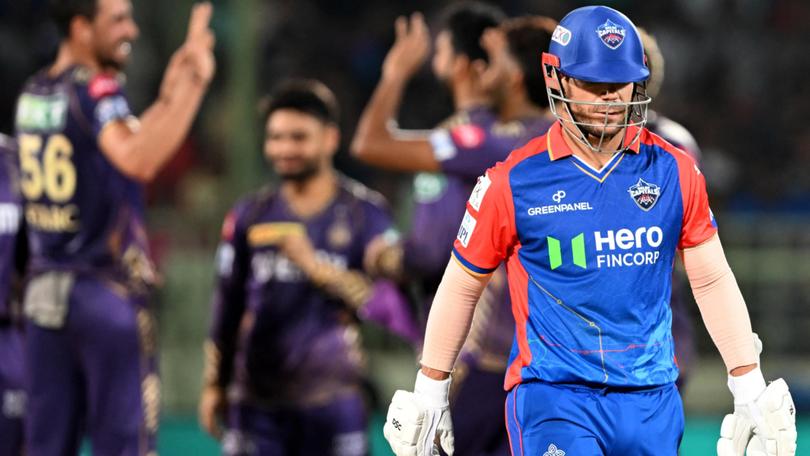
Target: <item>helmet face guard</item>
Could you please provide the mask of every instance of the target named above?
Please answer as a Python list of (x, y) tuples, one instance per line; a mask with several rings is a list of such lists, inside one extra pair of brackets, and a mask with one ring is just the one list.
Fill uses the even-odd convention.
[[(580, 101), (567, 97), (561, 83), (558, 57), (543, 52), (543, 68), (550, 109), (552, 113), (560, 122), (563, 127), (572, 137), (592, 151), (598, 153), (612, 153), (616, 150), (606, 150), (602, 148), (609, 139), (607, 133), (608, 127), (621, 128), (623, 136), (621, 145), (633, 144), (638, 138), (647, 120), (648, 105), (653, 100), (646, 93), (645, 83), (634, 83), (633, 92), (630, 102), (598, 102)], [(572, 105), (584, 105), (604, 108), (605, 113), (604, 122), (592, 123), (578, 120), (571, 109)], [(617, 106), (624, 111), (624, 120), (618, 123), (611, 123), (608, 116)], [(602, 130), (595, 143), (588, 140), (589, 136), (594, 137), (593, 133), (586, 132), (595, 129)], [(628, 141), (627, 137), (628, 127), (638, 127), (633, 137)]]
[[(646, 94), (646, 81), (649, 76), (641, 40), (635, 27), (629, 19), (620, 12), (606, 6), (589, 6), (573, 10), (561, 20), (553, 34), (548, 53), (543, 53), (542, 64), (551, 111), (570, 135), (594, 152), (616, 152), (602, 148), (614, 137), (607, 134), (608, 128), (619, 128), (624, 136), (620, 147), (632, 144), (639, 136), (647, 118), (647, 108), (652, 99)], [(630, 101), (592, 102), (576, 100), (566, 94), (561, 81), (562, 76), (591, 83), (634, 84)], [(605, 112), (604, 122), (584, 122), (576, 118), (574, 105), (597, 107)], [(611, 123), (609, 117), (619, 107), (624, 113), (623, 120), (617, 123)], [(628, 127), (636, 127), (635, 136), (628, 141)]]

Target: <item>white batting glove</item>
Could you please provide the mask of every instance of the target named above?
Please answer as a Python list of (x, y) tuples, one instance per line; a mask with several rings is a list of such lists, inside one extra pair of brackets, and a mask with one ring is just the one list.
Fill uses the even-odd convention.
[(396, 456), (434, 456), (440, 454), (435, 440), (440, 442), (441, 447), (448, 455), (453, 456), (454, 439), (448, 398), (451, 379), (435, 380), (424, 375), (420, 370), (417, 376), (413, 392), (397, 390), (392, 399), (383, 430), (384, 435)]
[[(743, 456), (753, 433), (753, 422), (737, 414), (726, 414), (721, 424), (720, 437), (717, 443), (717, 456)], [(760, 356), (763, 350), (763, 345), (757, 333), (752, 333), (754, 345), (757, 357), (757, 365), (761, 366)]]
[(733, 415), (727, 415), (721, 427), (721, 438), (718, 442), (718, 456), (742, 456), (747, 449), (747, 456), (795, 456), (797, 435), (795, 423), (795, 407), (787, 385), (783, 379), (778, 379), (766, 387), (760, 368), (757, 368), (748, 373), (737, 377), (729, 376), (729, 388), (734, 396), (735, 409)]

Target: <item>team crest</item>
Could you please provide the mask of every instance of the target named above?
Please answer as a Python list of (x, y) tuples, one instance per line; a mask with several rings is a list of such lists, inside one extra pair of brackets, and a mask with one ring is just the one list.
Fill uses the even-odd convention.
[(544, 456), (565, 456), (566, 452), (561, 449), (560, 449), (554, 444), (550, 444), (547, 450), (543, 455)]
[(628, 192), (638, 206), (640, 208), (645, 211), (649, 211), (656, 203), (661, 193), (661, 189), (659, 185), (648, 183), (639, 177), (638, 183), (628, 188)]
[(328, 235), (328, 241), (330, 246), (335, 249), (342, 249), (348, 246), (352, 239), (352, 234), (350, 226), (343, 216), (329, 227)]
[(608, 47), (613, 50), (617, 49), (622, 44), (626, 34), (625, 28), (612, 22), (608, 19), (605, 23), (599, 26), (596, 31), (603, 43)]

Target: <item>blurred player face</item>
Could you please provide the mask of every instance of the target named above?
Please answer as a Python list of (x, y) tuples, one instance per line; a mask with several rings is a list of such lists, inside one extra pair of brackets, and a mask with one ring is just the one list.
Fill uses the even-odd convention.
[(132, 6), (130, 0), (98, 0), (96, 14), (91, 25), (92, 31), (92, 51), (95, 57), (102, 67), (119, 70), (123, 68), (129, 60), (132, 44), (137, 38), (140, 33), (132, 15)]
[[(567, 77), (562, 77), (561, 82), (566, 95), (573, 102), (568, 103), (570, 111), (582, 131), (592, 138), (601, 138), (603, 134), (605, 140), (610, 140), (623, 130), (628, 108), (625, 104), (612, 106), (604, 103), (626, 103), (631, 100), (633, 92), (633, 83), (595, 83), (583, 81)], [(568, 112), (563, 109), (564, 116), (568, 116)]]
[(330, 124), (325, 123), (312, 115), (291, 109), (279, 109), (269, 116), (266, 125), (266, 132), (264, 148), (265, 157), (269, 160), (278, 176), (283, 180), (304, 181), (331, 167), (331, 160), (339, 144), (339, 136), (337, 128)]

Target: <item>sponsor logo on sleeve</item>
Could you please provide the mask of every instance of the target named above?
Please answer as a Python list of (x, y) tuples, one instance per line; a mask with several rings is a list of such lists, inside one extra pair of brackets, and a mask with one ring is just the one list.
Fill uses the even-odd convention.
[(484, 142), (486, 135), (484, 129), (477, 125), (473, 124), (466, 124), (455, 127), (451, 131), (451, 136), (456, 144), (463, 148), (469, 149), (478, 147)]
[(453, 141), (448, 131), (444, 129), (437, 129), (429, 134), (429, 140), (433, 149), (434, 156), (438, 162), (443, 162), (452, 159), (457, 155), (457, 150)]
[(471, 235), (475, 228), (477, 221), (469, 212), (470, 211), (465, 211), (465, 214), (458, 232), (457, 238), (460, 242), (462, 246), (466, 248), (468, 245)]
[(491, 181), (486, 173), (485, 175), (479, 177), (476, 185), (473, 190), (469, 199), (469, 202), (472, 208), (476, 211), (480, 211), (480, 206), (487, 191), (491, 185)]
[(120, 86), (115, 77), (107, 74), (98, 74), (89, 82), (88, 91), (91, 97), (97, 100), (110, 95), (114, 94), (119, 91)]
[(605, 23), (599, 26), (596, 30), (596, 32), (604, 44), (609, 48), (613, 50), (617, 49), (623, 42), (626, 34), (626, 29), (622, 26), (614, 23), (608, 19)]
[(628, 192), (638, 207), (645, 211), (648, 211), (654, 207), (661, 193), (661, 189), (658, 185), (644, 181), (643, 179), (639, 178), (638, 182), (634, 185), (628, 188)]
[(123, 96), (118, 95), (102, 99), (96, 106), (95, 114), (99, 125), (104, 125), (111, 121), (125, 119), (131, 115), (130, 109), (126, 100)]

